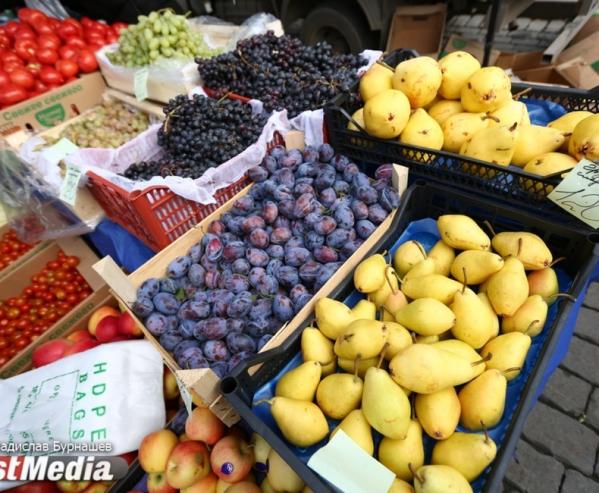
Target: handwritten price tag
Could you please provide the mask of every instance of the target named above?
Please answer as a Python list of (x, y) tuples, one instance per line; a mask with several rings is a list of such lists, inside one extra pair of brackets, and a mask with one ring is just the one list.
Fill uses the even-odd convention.
[(145, 100), (148, 96), (147, 79), (148, 81), (148, 67), (143, 67), (135, 72), (134, 77), (134, 93), (137, 100)]
[(67, 164), (66, 171), (60, 190), (59, 198), (63, 201), (71, 205), (74, 205), (76, 200), (78, 184), (82, 173), (80, 168), (78, 166), (71, 164)]
[(548, 195), (549, 199), (568, 212), (581, 220), (595, 229), (599, 228), (599, 163), (595, 163), (587, 160), (581, 160), (568, 174), (564, 180)]

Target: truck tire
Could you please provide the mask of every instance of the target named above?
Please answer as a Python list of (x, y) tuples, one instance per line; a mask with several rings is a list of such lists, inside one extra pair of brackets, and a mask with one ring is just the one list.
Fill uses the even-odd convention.
[(356, 6), (353, 8), (344, 2), (329, 2), (310, 11), (303, 21), (301, 37), (305, 43), (313, 45), (321, 41), (326, 41), (333, 46), (334, 51), (358, 53), (367, 48), (372, 48), (372, 36), (365, 19), (361, 12), (360, 8)]

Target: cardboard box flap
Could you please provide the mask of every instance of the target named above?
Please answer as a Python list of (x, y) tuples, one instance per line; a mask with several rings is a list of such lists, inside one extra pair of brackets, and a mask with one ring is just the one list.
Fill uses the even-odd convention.
[(521, 70), (526, 70), (539, 67), (543, 65), (543, 51), (536, 51), (532, 52), (513, 53), (501, 52), (494, 64), (504, 69), (510, 69), (514, 72)]
[(444, 31), (446, 12), (446, 4), (439, 3), (432, 5), (421, 5), (397, 7), (393, 15), (389, 31), (386, 49), (388, 51), (400, 48), (410, 48), (424, 54), (437, 53), (441, 47)]
[(564, 50), (558, 57), (558, 62), (562, 63), (580, 57), (589, 64), (592, 64), (599, 60), (599, 30), (590, 36)]
[(556, 66), (555, 69), (561, 76), (569, 82), (572, 87), (584, 89), (591, 89), (599, 85), (599, 75), (581, 56)]

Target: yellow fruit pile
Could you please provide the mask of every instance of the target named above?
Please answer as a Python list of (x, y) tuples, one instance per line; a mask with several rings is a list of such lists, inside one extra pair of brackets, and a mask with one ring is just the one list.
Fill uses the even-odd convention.
[[(526, 105), (512, 98), (510, 79), (500, 67), (481, 67), (478, 61), (469, 53), (458, 51), (447, 55), (439, 61), (423, 56), (401, 62), (394, 69), (379, 63), (374, 64), (360, 80), (360, 93), (365, 105), (353, 114), (353, 119), (372, 136), (385, 139), (396, 139), (405, 144), (451, 152), (503, 166), (514, 165), (534, 174), (545, 176), (572, 169), (580, 159), (599, 160), (599, 115), (586, 111), (573, 111), (562, 116), (545, 127), (531, 124)], [(356, 125), (351, 121), (347, 128), (357, 130)]]
[[(392, 491), (472, 491), (469, 484), (495, 459), (496, 446), (485, 430), (497, 425), (503, 416), (508, 382), (519, 375), (531, 344), (531, 339), (543, 330), (549, 306), (555, 299), (558, 289), (552, 254), (540, 237), (528, 232), (500, 232), (491, 238), (469, 217), (462, 215), (443, 215), (436, 221), (441, 238), (427, 254), (421, 244), (413, 240), (403, 243), (395, 252), (391, 266), (381, 254), (372, 255), (361, 262), (354, 271), (354, 287), (366, 296), (351, 309), (341, 302), (327, 298), (319, 299), (315, 306), (315, 327), (306, 327), (301, 337), (302, 364), (283, 375), (276, 385), (275, 396), (270, 401), (272, 415), (288, 442), (300, 447), (312, 446), (329, 436), (327, 417), (340, 421), (331, 436), (341, 429), (369, 455), (375, 455), (372, 428), (384, 436), (375, 457), (397, 475)], [(424, 464), (423, 432), (436, 440), (430, 465)], [(477, 433), (455, 432), (458, 425)], [(414, 411), (407, 397), (413, 393)]]

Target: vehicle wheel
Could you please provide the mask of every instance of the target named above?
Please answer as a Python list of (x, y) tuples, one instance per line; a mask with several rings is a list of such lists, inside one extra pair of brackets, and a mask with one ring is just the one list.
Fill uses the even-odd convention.
[(331, 2), (316, 8), (309, 12), (303, 22), (301, 38), (305, 43), (313, 45), (321, 41), (325, 41), (332, 45), (335, 52), (348, 52), (357, 53), (367, 48), (372, 47), (371, 42), (372, 37), (365, 20), (361, 14), (349, 7), (343, 2)]

